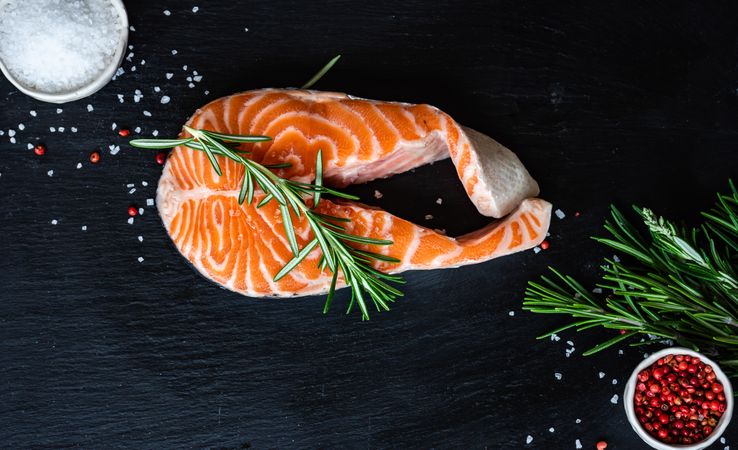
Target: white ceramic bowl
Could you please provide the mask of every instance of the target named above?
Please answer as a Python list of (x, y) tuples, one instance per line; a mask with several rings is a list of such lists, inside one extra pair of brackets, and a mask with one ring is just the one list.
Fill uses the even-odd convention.
[[(701, 354), (685, 348), (674, 347), (664, 349), (651, 355), (636, 367), (625, 386), (624, 397), (624, 404), (627, 417), (632, 427), (642, 440), (652, 447), (659, 450), (701, 450), (715, 442), (723, 433), (731, 419), (734, 405), (733, 390), (728, 378), (715, 362)], [(658, 359), (671, 354), (676, 355), (687, 355), (699, 357), (703, 362), (712, 366), (717, 380), (723, 384), (727, 404), (725, 412), (709, 437), (701, 442), (689, 445), (671, 445), (663, 443), (652, 436), (643, 428), (636, 417), (634, 405), (634, 397), (638, 373), (655, 363)]]
[[(81, 99), (90, 95), (98, 91), (108, 83), (116, 72), (123, 60), (127, 46), (129, 25), (126, 11), (122, 0), (108, 0), (113, 6), (120, 17), (121, 25), (118, 45), (115, 53), (109, 64), (99, 76), (88, 84), (82, 87), (67, 92), (55, 93), (44, 92), (29, 86), (23, 84), (11, 74), (11, 73), (0, 58), (0, 69), (7, 79), (22, 92), (32, 97), (45, 102), (61, 104)], [(0, 0), (0, 8), (8, 1), (6, 0)]]

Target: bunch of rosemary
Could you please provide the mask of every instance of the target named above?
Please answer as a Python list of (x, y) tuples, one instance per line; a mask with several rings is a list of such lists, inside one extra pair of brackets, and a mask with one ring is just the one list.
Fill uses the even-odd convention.
[(541, 338), (572, 328), (580, 331), (600, 326), (618, 331), (615, 336), (587, 351), (585, 355), (595, 353), (627, 339), (633, 340), (632, 345), (641, 345), (671, 340), (680, 345), (714, 356), (731, 377), (738, 377), (738, 192), (731, 180), (729, 194), (719, 194), (716, 205), (703, 215), (706, 221), (698, 228), (677, 226), (647, 209), (635, 208), (648, 230), (644, 236), (615, 207), (611, 208), (612, 219), (604, 225), (610, 237), (594, 237), (596, 241), (625, 255), (622, 262), (617, 258), (604, 260), (602, 281), (596, 285), (605, 295), (597, 297), (573, 278), (551, 269), (556, 277), (542, 277), (541, 282), (530, 282), (524, 299), (524, 309), (538, 313), (566, 314), (575, 319), (572, 323), (551, 332)]

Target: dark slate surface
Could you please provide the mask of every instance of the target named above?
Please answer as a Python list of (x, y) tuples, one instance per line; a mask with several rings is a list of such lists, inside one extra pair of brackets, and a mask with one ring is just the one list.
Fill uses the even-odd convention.
[[(564, 321), (520, 312), (524, 284), (551, 264), (591, 282), (604, 251), (587, 238), (600, 230), (609, 203), (650, 205), (662, 214), (694, 220), (732, 176), (738, 176), (737, 13), (734, 2), (520, 2), (516, 1), (434, 2), (171, 1), (154, 2), (128, 0), (136, 72), (125, 62), (126, 74), (89, 99), (62, 106), (63, 112), (19, 94), (6, 80), (0, 80), (0, 153), (0, 447), (11, 448), (575, 448), (576, 438), (589, 450), (603, 437), (616, 449), (645, 448), (627, 424), (621, 402), (610, 404), (641, 355), (628, 347), (584, 359), (581, 352), (608, 334), (564, 335), (560, 342), (536, 341), (535, 337)], [(153, 197), (160, 168), (149, 153), (131, 149), (111, 129), (111, 123), (172, 136), (194, 108), (217, 96), (258, 87), (299, 85), (336, 52), (345, 57), (318, 87), (371, 98), (431, 103), (516, 150), (542, 186), (542, 195), (568, 214), (565, 220), (553, 220), (550, 250), (537, 255), (530, 252), (459, 270), (407, 273), (406, 297), (389, 312), (364, 323), (335, 311), (323, 317), (320, 298), (254, 301), (222, 290), (196, 274), (174, 250), (153, 208), (128, 226), (126, 206)], [(368, 200), (401, 215), (459, 235), (486, 223), (465, 197), (448, 161), (354, 190)], [(25, 145), (46, 142), (48, 154), (39, 159)], [(205, 78), (191, 90), (184, 78), (195, 69)], [(102, 163), (91, 167), (86, 156), (95, 148), (102, 150)], [(153, 87), (172, 97), (171, 104), (161, 105)], [(26, 125), (11, 145), (6, 130)], [(122, 145), (117, 157), (108, 154), (110, 144)], [(727, 432), (728, 444), (738, 438), (734, 425)], [(566, 358), (567, 340), (574, 341), (574, 355)], [(131, 100), (136, 88), (144, 93), (140, 104)], [(65, 133), (50, 133), (49, 127), (65, 126)], [(374, 188), (385, 194), (378, 202), (372, 198)]]

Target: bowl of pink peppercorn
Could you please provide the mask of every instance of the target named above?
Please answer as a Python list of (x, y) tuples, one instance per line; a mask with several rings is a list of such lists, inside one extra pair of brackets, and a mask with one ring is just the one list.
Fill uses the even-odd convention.
[(631, 425), (638, 435), (651, 447), (661, 450), (683, 449), (692, 450), (704, 449), (716, 441), (721, 436), (731, 419), (734, 405), (733, 392), (729, 379), (715, 362), (701, 354), (685, 348), (668, 348), (650, 355), (634, 370), (625, 387), (624, 400), (626, 414)]

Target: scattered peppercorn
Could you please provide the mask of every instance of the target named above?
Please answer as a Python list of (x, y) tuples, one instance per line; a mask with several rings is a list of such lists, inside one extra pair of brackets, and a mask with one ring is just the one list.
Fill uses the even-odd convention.
[(543, 250), (547, 250), (550, 246), (549, 242), (546, 240), (545, 240), (541, 242), (540, 247)]
[(42, 144), (37, 144), (34, 148), (34, 153), (39, 156), (43, 156), (46, 152), (46, 147)]
[(634, 396), (634, 404), (636, 416), (642, 427), (650, 434), (666, 444), (692, 444), (702, 441), (711, 434), (725, 411), (727, 406), (721, 382), (716, 380), (716, 376), (712, 367), (702, 362), (700, 358), (687, 355), (667, 355), (637, 375), (638, 382)]
[(89, 159), (91, 163), (95, 164), (99, 162), (100, 158), (100, 154), (98, 151), (94, 151), (90, 153)]
[(132, 217), (134, 217), (138, 215), (138, 208), (134, 205), (132, 205), (128, 207), (128, 215)]
[(130, 130), (123, 128), (121, 128), (118, 133), (120, 137), (126, 137), (130, 135)]
[(165, 163), (166, 159), (166, 153), (162, 152), (156, 154), (156, 160), (157, 164), (162, 165)]
[(596, 447), (597, 450), (604, 450), (606, 449), (608, 445), (606, 441), (602, 440), (602, 441), (597, 442)]

